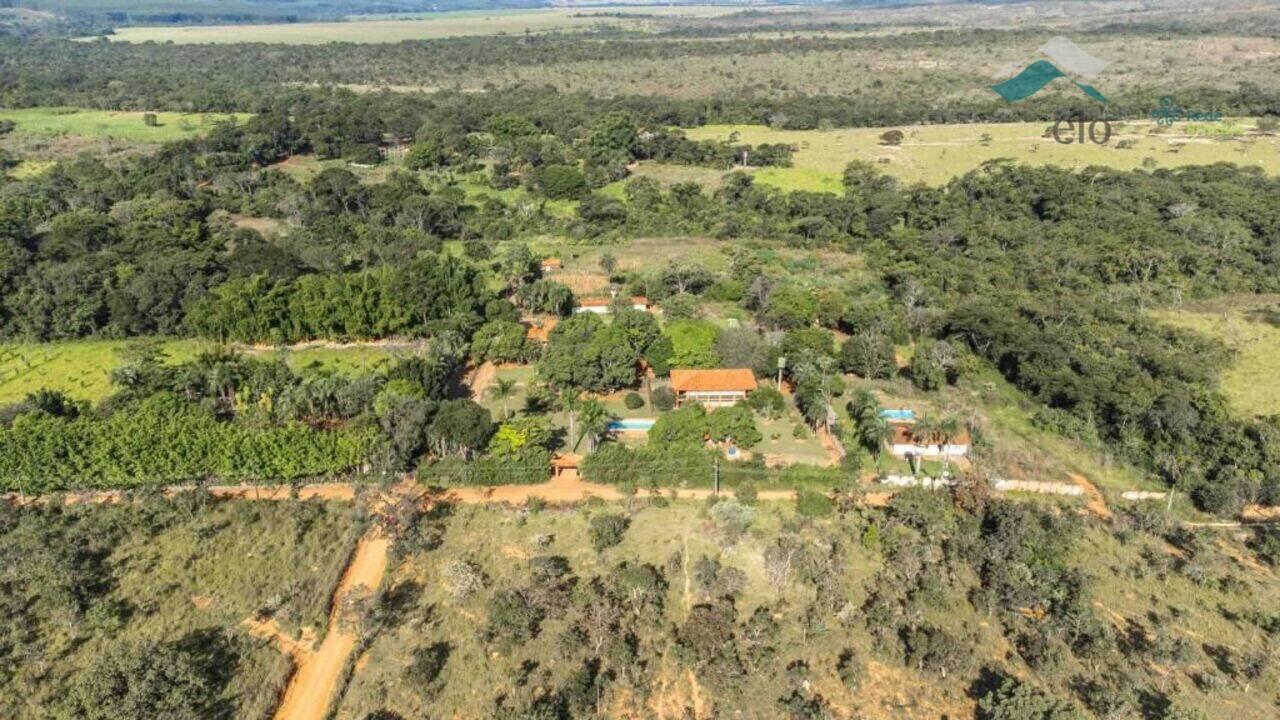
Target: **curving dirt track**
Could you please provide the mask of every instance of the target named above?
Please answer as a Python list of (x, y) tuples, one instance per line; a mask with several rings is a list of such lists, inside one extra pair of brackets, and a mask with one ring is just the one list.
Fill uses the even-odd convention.
[(322, 643), (315, 649), (295, 648), (292, 653), (296, 666), (280, 705), (273, 717), (277, 720), (323, 720), (336, 696), (343, 672), (358, 642), (357, 633), (344, 624), (345, 600), (357, 589), (376, 590), (381, 583), (386, 569), (390, 541), (375, 530), (359, 541), (332, 599), (328, 630)]

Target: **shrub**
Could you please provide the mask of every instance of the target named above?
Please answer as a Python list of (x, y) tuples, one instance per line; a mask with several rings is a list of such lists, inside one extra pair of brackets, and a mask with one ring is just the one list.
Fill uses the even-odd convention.
[(796, 509), (798, 514), (804, 517), (813, 518), (830, 515), (834, 509), (831, 501), (826, 495), (812, 490), (803, 489), (797, 492), (796, 503)]
[(762, 386), (748, 396), (747, 403), (752, 410), (769, 419), (775, 419), (781, 416), (785, 410), (785, 398), (777, 389), (767, 386)]
[(405, 668), (404, 673), (405, 678), (419, 688), (424, 688), (433, 684), (442, 672), (450, 654), (450, 647), (447, 643), (439, 642), (431, 645), (418, 648), (413, 652), (409, 666)]
[(608, 548), (615, 546), (621, 542), (629, 525), (629, 521), (625, 516), (618, 514), (600, 514), (592, 517), (589, 524), (589, 535), (593, 547), (598, 553)]
[(574, 167), (566, 165), (554, 165), (546, 165), (538, 174), (538, 182), (544, 195), (550, 199), (561, 200), (576, 199), (581, 197), (587, 192), (587, 184), (586, 179), (582, 172)]
[(896, 129), (892, 129), (883, 133), (879, 136), (880, 144), (890, 146), (895, 146), (901, 144), (905, 136), (902, 131)]
[(1040, 689), (1012, 678), (1006, 678), (997, 688), (989, 692), (979, 700), (977, 716), (981, 720), (1081, 720), (1082, 716), (1067, 702), (1050, 696)]
[(860, 687), (865, 671), (864, 663), (854, 650), (848, 649), (840, 654), (836, 667), (837, 674), (844, 686), (852, 692), (856, 693)]
[(441, 569), (441, 575), (445, 589), (456, 599), (462, 600), (471, 596), (483, 589), (487, 581), (487, 577), (478, 564), (467, 560), (456, 559), (445, 562)]
[(669, 388), (664, 386), (653, 390), (652, 397), (653, 406), (657, 409), (664, 412), (670, 411), (675, 407), (676, 401), (676, 397), (674, 391)]
[(700, 316), (700, 307), (698, 298), (686, 292), (671, 296), (662, 302), (663, 315), (669, 320), (694, 319)]
[(628, 392), (624, 399), (624, 405), (627, 409), (636, 410), (644, 407), (645, 402), (642, 396), (635, 392)]

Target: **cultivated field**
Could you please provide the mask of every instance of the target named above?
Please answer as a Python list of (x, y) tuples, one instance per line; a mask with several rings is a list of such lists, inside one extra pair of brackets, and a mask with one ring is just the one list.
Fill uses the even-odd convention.
[(546, 9), (475, 10), (412, 14), (399, 16), (355, 16), (344, 22), (333, 22), (222, 26), (134, 27), (121, 28), (109, 39), (126, 42), (171, 42), (183, 44), (238, 43), (252, 42), (298, 44), (317, 44), (335, 42), (384, 43), (467, 36), (579, 31), (584, 29), (611, 26), (627, 30), (644, 31), (660, 17), (711, 17), (736, 12), (736, 8), (713, 6), (680, 6), (676, 7), (627, 7), (614, 10), (593, 8), (585, 9), (564, 8)]
[(840, 129), (803, 131), (776, 130), (762, 126), (706, 126), (686, 131), (694, 139), (731, 139), (748, 144), (785, 143), (798, 147), (792, 168), (766, 168), (755, 171), (757, 181), (791, 190), (840, 192), (842, 168), (853, 159), (869, 162), (906, 183), (942, 184), (991, 160), (1006, 159), (1037, 165), (1054, 165), (1078, 170), (1093, 164), (1125, 170), (1169, 168), (1225, 162), (1258, 167), (1270, 174), (1280, 173), (1280, 135), (1258, 133), (1254, 120), (1239, 119), (1216, 123), (1202, 123), (1194, 126), (1181, 122), (1164, 129), (1149, 121), (1113, 122), (1113, 134), (1108, 144), (1062, 144), (1045, 135), (1051, 123), (980, 124), (915, 126), (899, 128), (905, 135), (900, 145), (884, 145), (879, 136), (891, 128)]
[(156, 112), (157, 124), (153, 127), (144, 123), (144, 112), (90, 110), (74, 108), (45, 107), (20, 109), (0, 109), (0, 120), (10, 120), (16, 123), (15, 133), (39, 136), (75, 136), (87, 138), (109, 138), (131, 141), (158, 143), (200, 136), (209, 131), (214, 123), (231, 118), (240, 121), (249, 118), (247, 114), (232, 115), (165, 112)]

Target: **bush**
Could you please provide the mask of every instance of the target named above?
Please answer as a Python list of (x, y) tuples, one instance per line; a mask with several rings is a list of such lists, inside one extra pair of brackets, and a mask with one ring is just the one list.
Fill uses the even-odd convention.
[(781, 416), (785, 410), (785, 398), (777, 389), (767, 386), (761, 386), (748, 396), (747, 404), (752, 410), (769, 419), (775, 419)]
[(670, 411), (675, 407), (676, 401), (676, 397), (674, 391), (669, 388), (664, 386), (654, 390), (652, 394), (652, 402), (654, 407), (659, 410), (665, 412)]
[(1006, 678), (999, 687), (989, 692), (980, 699), (977, 713), (979, 720), (1081, 720), (1082, 716), (1067, 702), (1050, 696), (1041, 690), (1027, 683), (1021, 682), (1013, 678)]
[(624, 399), (624, 405), (627, 409), (636, 410), (644, 407), (645, 402), (642, 396), (635, 392), (628, 392)]
[(538, 182), (544, 195), (550, 199), (561, 200), (578, 199), (586, 193), (588, 188), (586, 179), (582, 172), (575, 167), (564, 165), (553, 165), (546, 165), (538, 174)]
[(629, 525), (629, 521), (625, 516), (618, 514), (601, 514), (592, 517), (589, 524), (589, 535), (593, 547), (598, 553), (608, 548), (615, 546), (621, 542)]
[(840, 654), (836, 666), (837, 674), (844, 686), (850, 691), (855, 693), (859, 690), (865, 671), (864, 663), (854, 650), (848, 649)]
[(803, 489), (797, 492), (796, 503), (796, 509), (798, 514), (804, 517), (813, 518), (830, 515), (833, 511), (833, 505), (830, 499), (825, 495), (816, 491)]

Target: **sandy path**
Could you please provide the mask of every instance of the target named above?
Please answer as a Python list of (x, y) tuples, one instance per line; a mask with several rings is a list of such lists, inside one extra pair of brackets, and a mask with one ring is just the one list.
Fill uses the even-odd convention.
[(819, 427), (816, 434), (822, 446), (828, 455), (828, 467), (838, 467), (843, 460), (844, 452), (835, 437), (824, 427)]
[(494, 363), (486, 361), (477, 367), (466, 376), (465, 383), (471, 390), (473, 400), (479, 402), (484, 399), (489, 388), (496, 378), (497, 369)]
[(323, 720), (336, 696), (341, 677), (358, 640), (357, 633), (344, 626), (345, 600), (358, 589), (376, 590), (381, 583), (386, 569), (390, 541), (374, 530), (359, 541), (332, 599), (328, 630), (319, 648), (310, 652), (294, 652), (297, 667), (289, 682), (281, 703), (274, 715), (275, 720)]
[(1069, 476), (1073, 483), (1081, 487), (1085, 494), (1087, 507), (1089, 511), (1104, 519), (1110, 519), (1113, 515), (1106, 503), (1105, 499), (1100, 491), (1087, 477), (1072, 472)]

